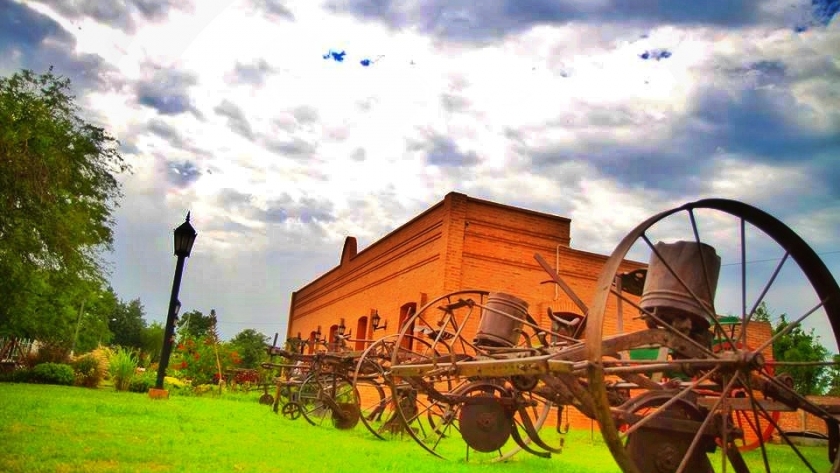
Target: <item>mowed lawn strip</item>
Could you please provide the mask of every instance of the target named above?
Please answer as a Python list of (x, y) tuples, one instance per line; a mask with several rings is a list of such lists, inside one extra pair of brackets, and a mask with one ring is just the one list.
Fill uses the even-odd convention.
[(521, 453), (509, 462), (494, 464), (471, 464), (456, 460), (447, 461), (433, 457), (408, 438), (386, 441), (376, 439), (360, 425), (352, 431), (338, 431), (330, 426), (314, 427), (300, 419), (293, 421), (274, 414), (269, 407), (257, 403), (258, 393), (243, 395), (226, 394), (221, 397), (172, 396), (167, 400), (151, 400), (147, 395), (101, 389), (25, 384), (0, 383), (0, 472), (196, 472), (237, 471), (252, 472), (297, 471), (309, 473), (416, 472), (518, 472), (552, 471), (600, 473), (619, 471), (598, 437), (592, 443), (588, 432), (574, 432), (567, 444), (567, 451), (548, 460)]
[[(587, 431), (571, 431), (565, 437), (564, 452), (546, 460), (522, 453), (506, 463), (474, 464), (458, 460), (442, 460), (430, 455), (408, 437), (387, 441), (377, 440), (360, 423), (354, 430), (340, 431), (328, 426), (311, 426), (302, 419), (289, 420), (273, 413), (270, 407), (256, 403), (261, 392), (245, 394), (227, 393), (221, 396), (172, 396), (167, 400), (153, 400), (144, 394), (114, 391), (108, 388), (93, 389), (45, 385), (0, 383), (0, 472), (16, 473), (51, 472), (243, 472), (364, 473), (368, 472), (425, 473), (450, 472), (531, 473), (536, 471), (574, 473), (615, 473), (620, 472), (598, 434)], [(803, 469), (792, 453), (782, 449), (784, 456), (773, 462), (773, 471), (799, 472)], [(820, 472), (830, 470), (826, 459), (813, 466)], [(761, 463), (759, 452), (751, 452), (749, 460), (752, 465)], [(545, 436), (554, 445), (560, 441), (552, 431)], [(823, 458), (824, 448), (812, 452)]]

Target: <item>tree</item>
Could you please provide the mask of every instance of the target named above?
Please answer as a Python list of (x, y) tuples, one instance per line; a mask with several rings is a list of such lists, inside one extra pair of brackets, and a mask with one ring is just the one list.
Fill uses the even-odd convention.
[(106, 272), (101, 253), (110, 249), (113, 241), (113, 212), (121, 195), (121, 186), (115, 175), (131, 171), (118, 152), (118, 141), (102, 129), (83, 120), (70, 92), (70, 81), (54, 74), (52, 68), (40, 75), (28, 70), (0, 79), (0, 225), (0, 319), (0, 333), (54, 341), (61, 339), (69, 348), (77, 323), (80, 304), (96, 290), (101, 290)]
[(145, 327), (144, 327), (141, 333), (142, 352), (148, 355), (148, 361), (151, 363), (155, 363), (159, 361), (161, 351), (163, 344), (164, 333), (165, 327), (159, 322), (155, 322)]
[[(754, 316), (754, 320), (770, 322), (772, 326), (772, 334), (776, 336), (787, 330), (785, 334), (778, 337), (773, 344), (773, 355), (775, 360), (779, 362), (820, 362), (829, 360), (831, 354), (827, 348), (821, 344), (819, 336), (815, 334), (814, 329), (807, 331), (798, 325), (791, 327), (791, 323), (787, 321), (787, 314), (781, 314), (773, 326), (774, 317), (763, 301), (757, 309)], [(784, 364), (776, 366), (775, 375), (788, 374), (793, 378), (794, 388), (798, 393), (806, 395), (818, 395), (822, 394), (835, 383), (840, 384), (827, 366), (793, 366)]]
[(252, 329), (245, 329), (233, 337), (229, 344), (236, 350), (240, 357), (241, 361), (241, 367), (252, 369), (258, 368), (260, 364), (267, 356), (266, 347), (269, 337)]
[[(829, 360), (830, 352), (820, 343), (819, 338), (812, 329), (806, 332), (801, 326), (795, 326), (787, 333), (776, 340), (773, 345), (774, 358), (778, 361), (801, 362), (817, 362)], [(801, 394), (823, 394), (829, 386), (829, 369), (825, 366), (782, 366), (777, 367), (776, 374), (787, 373), (793, 378), (795, 390)], [(786, 315), (782, 314), (773, 331), (774, 336), (788, 328), (790, 324), (786, 319)]]
[(114, 335), (112, 340), (113, 344), (125, 347), (143, 349), (142, 333), (147, 323), (144, 318), (145, 312), (139, 298), (126, 303), (120, 300), (113, 312), (109, 321), (109, 328)]
[(195, 339), (203, 337), (210, 334), (215, 328), (217, 322), (216, 317), (215, 310), (211, 310), (210, 315), (206, 316), (199, 310), (193, 310), (184, 314), (180, 315), (176, 326), (178, 334), (180, 338), (190, 337)]

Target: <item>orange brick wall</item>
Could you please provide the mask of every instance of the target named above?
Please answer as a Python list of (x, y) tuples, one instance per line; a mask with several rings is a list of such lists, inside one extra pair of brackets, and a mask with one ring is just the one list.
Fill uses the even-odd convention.
[[(827, 435), (827, 428), (825, 421), (802, 410), (791, 412), (781, 412), (778, 423), (786, 432), (797, 431), (813, 431), (822, 433)], [(824, 396), (808, 396), (806, 397), (817, 405), (836, 406), (840, 405), (840, 398)], [(779, 435), (774, 432), (774, 439), (779, 440)]]
[[(419, 308), (426, 297), (433, 298), (455, 290), (472, 289), (511, 293), (529, 302), (529, 313), (546, 329), (551, 323), (544, 314), (549, 306), (556, 311), (581, 312), (562, 291), (556, 291), (554, 283), (540, 284), (550, 278), (534, 259), (534, 254), (539, 252), (554, 268), (558, 252), (561, 275), (586, 304), (592, 297), (592, 289), (606, 257), (569, 248), (570, 219), (471, 198), (460, 193), (449, 193), (443, 201), (357, 254), (348, 254), (347, 244), (341, 264), (292, 295), (287, 338), (300, 334), (305, 338), (320, 325), (323, 338), (344, 317), (346, 326), (357, 336), (357, 323), (363, 316), (369, 321), (372, 309), (377, 310), (388, 326), (386, 330), (376, 332), (374, 338), (397, 332), (400, 307), (407, 303), (416, 303)], [(472, 334), (477, 328), (477, 318), (466, 331)], [(632, 263), (627, 269), (640, 266)]]
[(344, 317), (346, 326), (353, 331), (353, 337), (358, 336), (357, 325), (359, 318), (366, 317), (369, 323), (372, 308), (378, 310), (383, 322), (389, 323), (386, 331), (377, 331), (375, 336), (380, 337), (386, 332), (396, 333), (400, 306), (412, 302), (419, 304), (422, 292), (437, 293), (443, 291), (443, 266), (445, 251), (444, 229), (446, 217), (443, 205), (437, 205), (369, 247), (355, 255), (346, 255), (340, 265), (294, 293), (292, 298), (287, 336), (292, 337), (300, 333), (305, 338), (320, 325), (323, 338), (328, 332), (328, 328)]

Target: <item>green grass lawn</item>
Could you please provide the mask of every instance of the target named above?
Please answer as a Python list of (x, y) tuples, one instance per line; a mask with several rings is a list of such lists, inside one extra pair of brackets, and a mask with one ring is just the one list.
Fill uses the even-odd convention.
[[(522, 453), (506, 463), (478, 464), (436, 459), (409, 439), (386, 441), (377, 440), (360, 425), (354, 430), (338, 431), (330, 427), (312, 427), (302, 419), (292, 421), (276, 415), (268, 407), (257, 403), (258, 393), (243, 395), (227, 394), (220, 398), (172, 396), (169, 400), (151, 400), (147, 395), (102, 389), (94, 390), (77, 387), (0, 383), (0, 472), (214, 472), (218, 471), (331, 473), (362, 472), (498, 472), (513, 473), (541, 471), (604, 473), (619, 471), (597, 433), (593, 437), (589, 431), (569, 432), (563, 453), (546, 460)], [(828, 471), (828, 467), (815, 466), (818, 471)]]

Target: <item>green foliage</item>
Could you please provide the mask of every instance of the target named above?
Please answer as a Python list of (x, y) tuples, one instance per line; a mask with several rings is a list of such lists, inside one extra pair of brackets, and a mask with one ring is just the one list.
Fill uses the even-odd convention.
[[(241, 363), (238, 353), (227, 344), (220, 343), (216, 345), (214, 338), (210, 336), (206, 336), (196, 339), (188, 338), (184, 339), (176, 346), (169, 366), (178, 371), (180, 378), (190, 380), (193, 386), (218, 383), (219, 364), (223, 373), (228, 369), (239, 367)], [(218, 363), (217, 365), (216, 350), (218, 350)]]
[(141, 374), (133, 376), (128, 385), (128, 392), (145, 393), (155, 385), (156, 379), (156, 374), (147, 371)]
[(129, 384), (135, 373), (138, 363), (137, 356), (130, 350), (124, 347), (120, 347), (112, 353), (109, 359), (109, 372), (116, 391), (125, 391), (129, 389)]
[(32, 369), (31, 378), (33, 382), (46, 384), (69, 385), (73, 385), (75, 380), (74, 370), (70, 365), (61, 363), (42, 363), (37, 365)]
[(148, 356), (147, 360), (150, 364), (159, 362), (160, 354), (163, 344), (164, 333), (165, 327), (159, 322), (153, 322), (153, 323), (143, 328), (141, 332), (141, 344), (143, 353), (147, 354)]
[(106, 375), (106, 370), (99, 358), (92, 354), (87, 354), (74, 360), (72, 364), (75, 374), (76, 384), (80, 386), (92, 388), (97, 388)]
[(210, 315), (206, 316), (199, 310), (193, 310), (180, 315), (176, 325), (177, 332), (180, 340), (189, 338), (196, 339), (208, 336), (214, 333), (217, 322), (215, 310), (211, 310)]
[[(792, 326), (787, 320), (787, 314), (781, 314), (773, 326), (775, 318), (763, 301), (753, 316), (753, 320), (770, 322), (773, 328), (773, 336), (781, 334), (773, 344), (773, 356), (776, 361), (785, 362), (819, 362), (829, 360), (831, 355), (827, 348), (821, 344), (820, 338), (813, 329), (807, 331), (798, 325)], [(836, 369), (831, 370), (826, 366), (804, 366), (776, 365), (776, 374), (788, 374), (793, 378), (794, 388), (798, 393), (805, 395), (821, 395), (834, 385), (840, 385), (840, 381), (836, 377)]]
[(269, 337), (252, 329), (246, 329), (234, 336), (230, 344), (238, 353), (241, 359), (240, 367), (243, 368), (255, 369), (259, 367), (261, 362), (268, 358), (266, 347)]
[[(118, 152), (118, 142), (103, 129), (86, 122), (80, 115), (70, 90), (70, 81), (53, 73), (51, 69), (42, 75), (26, 70), (0, 79), (0, 223), (0, 301), (0, 333), (32, 338), (55, 345), (61, 342), (69, 352), (80, 317), (80, 306), (91, 293), (100, 290), (105, 272), (105, 264), (101, 257), (103, 250), (110, 249), (113, 239), (113, 212), (121, 195), (121, 185), (115, 175), (131, 171)], [(107, 331), (100, 330), (93, 337), (87, 338), (87, 332), (80, 332), (80, 340), (84, 343), (106, 339)]]
[(143, 305), (139, 299), (135, 299), (127, 303), (120, 301), (116, 306), (109, 320), (109, 328), (114, 335), (113, 339), (113, 343), (120, 346), (141, 349), (143, 348), (143, 331), (146, 326), (144, 318), (145, 312)]
[(840, 396), (840, 355), (836, 354), (832, 357), (833, 364), (829, 368), (829, 383), (827, 395), (836, 397)]
[[(789, 329), (787, 333), (776, 340), (773, 345), (774, 359), (781, 361), (801, 362), (814, 361), (825, 361), (829, 359), (830, 352), (820, 343), (820, 337), (814, 333), (814, 328), (806, 332), (802, 327), (796, 326)], [(786, 373), (793, 377), (795, 390), (801, 394), (823, 394), (828, 387), (830, 381), (827, 366), (781, 366), (776, 368), (776, 374)], [(774, 329), (774, 335), (788, 329), (790, 325), (783, 313)]]
[(0, 373), (0, 382), (19, 383), (30, 383), (34, 382), (33, 379), (32, 368), (21, 368), (8, 372), (4, 372)]

